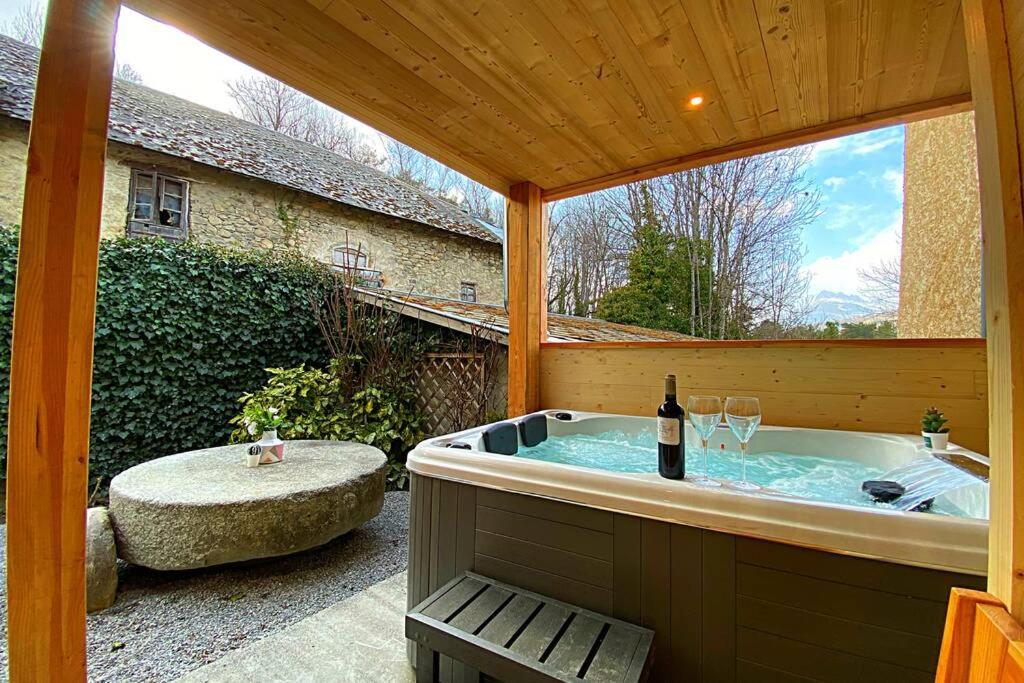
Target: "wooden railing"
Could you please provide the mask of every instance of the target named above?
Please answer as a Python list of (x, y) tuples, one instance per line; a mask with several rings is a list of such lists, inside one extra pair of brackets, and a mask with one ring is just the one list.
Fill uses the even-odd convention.
[(949, 604), (935, 683), (1024, 683), (1024, 628), (1009, 614), (1001, 601), (989, 593), (964, 589), (953, 589)]

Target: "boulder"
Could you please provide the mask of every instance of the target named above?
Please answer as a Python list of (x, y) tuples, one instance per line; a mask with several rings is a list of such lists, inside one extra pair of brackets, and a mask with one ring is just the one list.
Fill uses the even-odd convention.
[(895, 481), (879, 480), (870, 480), (862, 482), (862, 490), (869, 495), (877, 502), (888, 503), (895, 501), (905, 493), (905, 487)]
[(381, 450), (361, 444), (327, 441), (287, 441), (283, 462), (250, 468), (244, 466), (248, 443), (171, 455), (138, 465), (113, 478), (110, 488), (110, 508), (120, 557), (130, 563), (160, 570), (184, 570), (289, 554), (320, 546), (375, 517), (382, 508), (387, 460)]
[(87, 612), (93, 612), (105, 609), (111, 606), (115, 600), (118, 582), (116, 562), (117, 556), (114, 533), (107, 508), (95, 507), (87, 510), (86, 545), (86, 584)]

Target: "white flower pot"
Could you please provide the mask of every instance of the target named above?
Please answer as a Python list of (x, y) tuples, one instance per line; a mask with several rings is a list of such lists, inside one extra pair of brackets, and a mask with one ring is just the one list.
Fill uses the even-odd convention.
[(276, 430), (268, 430), (263, 432), (262, 437), (258, 443), (263, 449), (260, 461), (260, 464), (269, 464), (281, 462), (283, 460), (284, 446), (284, 441), (278, 439)]
[(949, 433), (934, 433), (922, 432), (922, 434), (926, 448), (927, 448), (933, 451), (943, 451), (947, 450), (949, 437)]
[(246, 467), (251, 468), (259, 467), (262, 451), (258, 449), (255, 453), (251, 452), (247, 453), (245, 461)]

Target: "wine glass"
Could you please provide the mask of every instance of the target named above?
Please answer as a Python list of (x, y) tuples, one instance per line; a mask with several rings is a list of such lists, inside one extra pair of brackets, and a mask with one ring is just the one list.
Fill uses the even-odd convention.
[(719, 482), (712, 479), (708, 476), (708, 440), (715, 431), (721, 420), (722, 412), (721, 398), (714, 396), (689, 396), (687, 403), (687, 411), (689, 420), (700, 438), (703, 451), (703, 476), (695, 479), (694, 483), (705, 486), (720, 486)]
[(741, 455), (741, 482), (734, 482), (734, 487), (743, 490), (759, 490), (761, 487), (754, 483), (747, 481), (746, 468), (747, 444), (759, 426), (761, 419), (761, 412), (758, 399), (751, 397), (727, 397), (725, 404), (725, 411), (726, 421), (733, 434), (739, 440)]

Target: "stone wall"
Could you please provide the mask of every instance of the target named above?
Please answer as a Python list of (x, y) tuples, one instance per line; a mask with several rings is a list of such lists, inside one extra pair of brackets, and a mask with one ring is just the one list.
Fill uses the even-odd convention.
[(973, 111), (906, 125), (903, 230), (900, 297), (898, 328), (900, 338), (920, 338), (976, 337), (981, 334), (981, 260), (980, 207)]
[[(280, 186), (118, 143), (111, 143), (108, 149), (102, 229), (104, 238), (125, 235), (130, 179), (132, 168), (153, 169), (190, 181), (190, 239), (243, 249), (294, 247), (319, 260), (330, 262), (334, 245), (360, 246), (369, 257), (369, 267), (382, 271), (383, 287), (458, 299), (462, 281), (475, 282), (480, 302), (499, 303), (503, 300), (502, 246), (404, 220), (329, 201), (306, 193), (292, 191)], [(20, 223), (27, 149), (27, 123), (0, 117), (0, 223)]]

